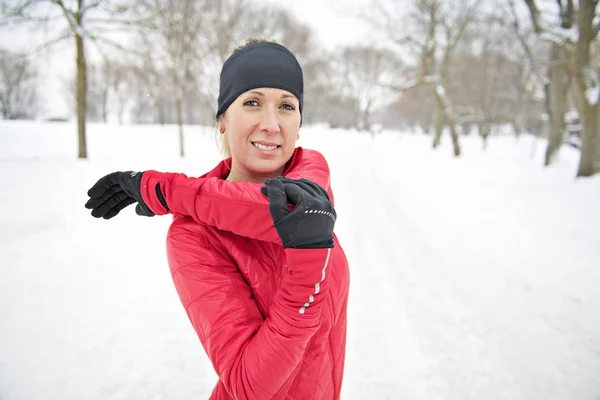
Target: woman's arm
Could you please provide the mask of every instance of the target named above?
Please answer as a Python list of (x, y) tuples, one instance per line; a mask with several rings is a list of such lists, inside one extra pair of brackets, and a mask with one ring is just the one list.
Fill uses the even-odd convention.
[[(245, 237), (277, 243), (282, 243), (273, 225), (270, 213), (268, 201), (261, 191), (262, 184), (246, 182), (230, 182), (217, 178), (189, 178), (183, 174), (165, 173), (145, 171), (141, 183), (141, 191), (144, 202), (156, 215), (169, 213), (191, 217), (196, 221)], [(330, 189), (330, 172), (328, 164), (322, 154), (313, 150), (300, 149), (294, 166), (290, 171), (286, 171), (285, 176), (294, 179), (304, 178), (316, 183), (326, 189), (333, 204), (333, 195)], [(158, 184), (164, 199), (165, 207), (155, 190)]]
[(285, 394), (310, 340), (320, 326), (321, 307), (329, 294), (326, 276), (326, 269), (331, 249), (286, 249), (286, 261), (280, 287), (274, 298), (267, 318), (263, 319), (254, 299), (251, 289), (237, 267), (223, 257), (215, 256), (202, 239), (201, 234), (186, 229), (192, 223), (188, 218), (176, 217), (169, 231), (167, 240), (168, 258), (176, 290), (191, 322), (221, 381), (232, 396), (237, 399), (271, 399), (277, 394)]

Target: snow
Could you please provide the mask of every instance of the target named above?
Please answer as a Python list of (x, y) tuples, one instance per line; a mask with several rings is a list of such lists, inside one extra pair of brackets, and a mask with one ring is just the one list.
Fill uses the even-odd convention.
[(446, 94), (445, 91), (444, 87), (440, 84), (436, 84), (436, 88), (435, 88), (437, 93), (440, 98), (445, 99)]
[(424, 77), (423, 80), (424, 83), (434, 83), (439, 82), (440, 78), (439, 75), (430, 75)]
[(589, 105), (593, 106), (597, 104), (600, 98), (600, 85), (596, 84), (595, 86), (589, 87), (587, 88), (585, 93), (587, 101)]
[(575, 26), (569, 29), (563, 28), (557, 25), (551, 25), (542, 28), (544, 32), (540, 35), (542, 39), (556, 44), (561, 46), (570, 43), (576, 43), (579, 39), (579, 33), (577, 27)]
[[(600, 397), (600, 234), (600, 177), (575, 180), (578, 158), (576, 150), (563, 147), (554, 166), (542, 168), (544, 143), (533, 144), (531, 137), (490, 137), (485, 152), (477, 136), (462, 138), (463, 156), (454, 160), (446, 135), (440, 150), (432, 151), (429, 137), (385, 131), (378, 136), (304, 126), (299, 145), (321, 150), (329, 160), (339, 219), (335, 228), (350, 259), (352, 279), (343, 399), (594, 399)], [(145, 126), (89, 125), (89, 160), (77, 160), (74, 123), (0, 122), (0, 177), (2, 184), (0, 224), (0, 322), (0, 398), (4, 400), (71, 399), (207, 399), (217, 379), (176, 295), (166, 263), (164, 241), (170, 218), (139, 218), (132, 207), (111, 221), (95, 220), (84, 207), (87, 189), (101, 176), (111, 171), (153, 169), (199, 175), (219, 161), (213, 128), (186, 127), (186, 159), (178, 158), (177, 128), (173, 126)]]

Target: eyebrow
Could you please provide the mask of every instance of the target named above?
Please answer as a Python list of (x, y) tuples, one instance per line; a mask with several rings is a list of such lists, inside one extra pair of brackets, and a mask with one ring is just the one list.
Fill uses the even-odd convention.
[[(263, 96), (265, 96), (263, 92), (257, 91), (250, 91), (249, 93), (257, 94), (257, 95), (265, 97)], [(290, 94), (284, 94), (280, 97), (283, 98), (295, 98), (295, 96)]]

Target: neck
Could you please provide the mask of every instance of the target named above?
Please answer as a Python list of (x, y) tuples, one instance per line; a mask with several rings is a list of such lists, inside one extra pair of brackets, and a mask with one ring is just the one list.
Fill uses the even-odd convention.
[(271, 178), (277, 177), (282, 175), (284, 169), (283, 167), (271, 173), (266, 174), (260, 173), (255, 173), (251, 171), (244, 171), (233, 166), (230, 172), (225, 180), (232, 182), (242, 181), (262, 184), (266, 179)]

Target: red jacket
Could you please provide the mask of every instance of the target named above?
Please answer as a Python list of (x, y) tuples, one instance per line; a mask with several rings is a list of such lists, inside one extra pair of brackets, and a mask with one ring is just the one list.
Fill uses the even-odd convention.
[[(347, 259), (336, 237), (334, 249), (284, 249), (274, 227), (267, 200), (260, 190), (261, 184), (225, 181), (231, 159), (227, 159), (200, 178), (189, 178), (184, 175), (146, 171), (142, 179), (142, 196), (149, 208), (157, 214), (173, 213), (175, 217), (167, 235), (167, 255), (175, 287), (190, 320), (219, 378), (210, 399), (339, 399), (344, 368), (349, 278)], [(297, 148), (282, 175), (294, 178), (305, 178), (316, 182), (327, 190), (333, 203), (328, 164), (323, 156), (316, 151)], [(155, 192), (157, 182), (170, 209), (166, 210)]]

